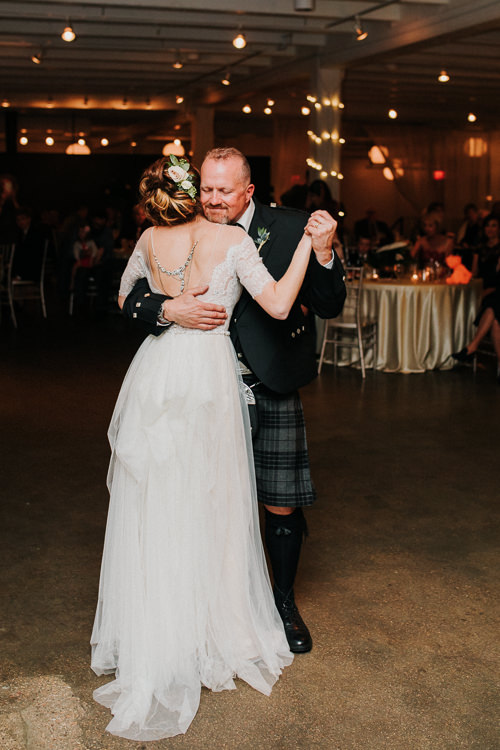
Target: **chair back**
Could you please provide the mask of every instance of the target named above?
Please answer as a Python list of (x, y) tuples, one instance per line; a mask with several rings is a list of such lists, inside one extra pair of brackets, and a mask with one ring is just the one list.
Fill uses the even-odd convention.
[(363, 267), (346, 267), (345, 272), (346, 298), (341, 318), (345, 320), (359, 321), (361, 314), (361, 303), (363, 284), (363, 279), (364, 271)]

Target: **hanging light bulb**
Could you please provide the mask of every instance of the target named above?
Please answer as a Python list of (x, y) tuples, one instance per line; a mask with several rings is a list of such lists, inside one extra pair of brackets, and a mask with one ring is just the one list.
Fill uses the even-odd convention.
[(449, 81), (450, 79), (450, 77), (445, 69), (442, 69), (438, 77), (438, 81), (444, 83)]
[(468, 121), (472, 123), (476, 121), (477, 120), (477, 116), (474, 113), (470, 112), (467, 117)]
[(311, 115), (310, 114), (310, 108), (306, 106), (303, 106), (301, 109), (301, 114), (305, 116)]
[(238, 33), (234, 38), (232, 41), (233, 46), (237, 49), (243, 49), (246, 47), (247, 43), (246, 39), (243, 33)]
[(250, 104), (249, 106), (248, 104), (243, 106), (242, 111), (246, 114), (252, 113), (251, 112), (252, 110)]
[(391, 119), (395, 119), (398, 117), (398, 113), (397, 110), (394, 109), (390, 109), (388, 112), (388, 117)]
[(271, 115), (272, 113), (272, 108), (270, 107), (265, 107), (264, 110), (263, 110), (266, 115)]
[(102, 137), (100, 142), (101, 146), (106, 147), (109, 145), (109, 141), (106, 137)]
[(358, 41), (362, 41), (367, 38), (368, 34), (368, 32), (363, 30), (361, 22), (359, 16), (355, 16), (355, 26), (356, 40)]
[(21, 136), (19, 140), (19, 143), (24, 146), (28, 144), (28, 138), (25, 136)]
[(267, 101), (267, 106), (269, 107), (273, 107), (276, 101), (270, 98)]
[(176, 104), (182, 104), (184, 101), (184, 97), (180, 95), (177, 95), (176, 98)]
[(47, 146), (53, 146), (55, 142), (53, 137), (49, 135), (45, 138), (45, 142)]
[(68, 23), (61, 34), (61, 36), (62, 40), (69, 43), (75, 40), (76, 36), (76, 35), (72, 27), (68, 21)]

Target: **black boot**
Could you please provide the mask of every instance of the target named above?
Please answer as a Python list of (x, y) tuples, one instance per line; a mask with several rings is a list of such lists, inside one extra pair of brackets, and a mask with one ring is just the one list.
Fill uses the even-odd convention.
[(299, 559), (302, 539), (307, 529), (305, 519), (301, 508), (297, 508), (293, 513), (286, 515), (279, 515), (265, 510), (266, 523), (265, 528), (265, 540), (273, 574), (275, 602), (283, 623), (290, 650), (295, 653), (301, 653), (310, 651), (312, 647), (312, 640), (308, 629), (301, 617), (295, 604), (293, 587)]

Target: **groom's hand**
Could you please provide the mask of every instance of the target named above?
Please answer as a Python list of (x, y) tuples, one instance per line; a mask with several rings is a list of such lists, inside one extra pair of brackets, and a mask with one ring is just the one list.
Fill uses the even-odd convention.
[(201, 301), (196, 298), (203, 294), (209, 289), (208, 285), (193, 287), (192, 289), (175, 298), (166, 300), (163, 304), (163, 314), (166, 319), (187, 328), (192, 328), (204, 330), (211, 330), (223, 324), (227, 318), (227, 313), (223, 306)]

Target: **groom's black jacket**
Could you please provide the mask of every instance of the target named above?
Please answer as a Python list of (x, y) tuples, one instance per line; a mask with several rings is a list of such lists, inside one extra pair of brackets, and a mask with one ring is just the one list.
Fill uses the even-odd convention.
[[(336, 255), (332, 269), (323, 268), (312, 254), (302, 287), (286, 321), (273, 319), (244, 291), (233, 312), (230, 327), (231, 337), (237, 351), (262, 383), (277, 393), (289, 393), (310, 382), (317, 375), (316, 352), (316, 336), (313, 313), (322, 318), (333, 318), (341, 312), (346, 295), (343, 267)], [(258, 228), (269, 231), (269, 238), (259, 251), (264, 263), (276, 280), (280, 279), (288, 268), (309, 216), (305, 213), (291, 209), (268, 207), (255, 201), (255, 211), (250, 227), (249, 234), (258, 246)], [(167, 297), (151, 293), (145, 280), (141, 278), (127, 297), (123, 309), (125, 316), (145, 324), (148, 332), (157, 335), (166, 329), (156, 326), (156, 315), (161, 303)], [(301, 305), (308, 309), (308, 314), (304, 315)]]

